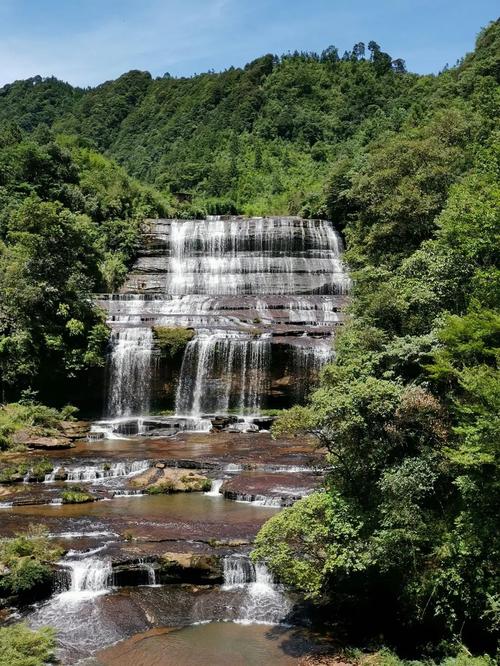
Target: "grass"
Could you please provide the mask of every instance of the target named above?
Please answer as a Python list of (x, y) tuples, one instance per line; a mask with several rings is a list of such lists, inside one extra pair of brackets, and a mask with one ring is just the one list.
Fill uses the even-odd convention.
[(61, 493), (61, 496), (63, 504), (75, 504), (93, 502), (97, 498), (93, 495), (83, 488), (79, 486), (74, 486), (73, 488), (65, 490)]
[(0, 406), (0, 450), (22, 450), (22, 447), (17, 446), (11, 437), (18, 431), (29, 428), (35, 430), (38, 436), (60, 434), (57, 428), (60, 421), (67, 420), (73, 420), (77, 411), (75, 407), (68, 405), (60, 410), (33, 402), (5, 404)]

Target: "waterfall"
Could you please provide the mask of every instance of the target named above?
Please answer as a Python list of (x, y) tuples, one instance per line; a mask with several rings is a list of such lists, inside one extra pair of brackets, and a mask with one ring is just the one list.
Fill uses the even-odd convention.
[(300, 377), (301, 381), (295, 383), (294, 388), (295, 399), (299, 402), (304, 401), (314, 386), (318, 379), (321, 368), (334, 357), (331, 341), (326, 343), (323, 340), (319, 345), (316, 340), (311, 347), (310, 342), (300, 337), (299, 342), (307, 344), (295, 345), (291, 348), (291, 374), (295, 377)]
[(248, 586), (248, 594), (241, 607), (241, 619), (238, 621), (243, 624), (277, 624), (284, 620), (291, 608), (290, 602), (286, 596), (281, 585), (275, 584), (273, 577), (265, 565), (258, 562), (255, 566), (255, 581)]
[[(172, 249), (165, 291), (174, 295), (191, 294), (219, 295), (252, 294), (283, 294), (299, 292), (307, 289), (309, 293), (346, 293), (349, 286), (340, 260), (341, 244), (339, 236), (328, 222), (320, 220), (301, 220), (283, 217), (279, 218), (243, 218), (171, 221), (170, 241)], [(151, 270), (154, 263), (148, 256), (145, 265)]]
[[(330, 222), (289, 217), (252, 218), (211, 216), (203, 220), (147, 220), (137, 260), (120, 293), (96, 295), (96, 303), (107, 311), (112, 334), (108, 371), (107, 415), (114, 418), (147, 415), (151, 406), (175, 406), (176, 417), (189, 417), (194, 428), (207, 427), (202, 415), (237, 413), (241, 415), (256, 415), (265, 407), (284, 406), (284, 401), (301, 400), (310, 389), (320, 366), (328, 360), (329, 348), (334, 328), (341, 323), (350, 281), (342, 260), (342, 241)], [(186, 347), (182, 358), (169, 359), (155, 351), (153, 326), (192, 328), (196, 334)], [(289, 379), (271, 392), (271, 382), (279, 382), (275, 360)], [(113, 430), (100, 428), (93, 436), (116, 436)], [(141, 424), (138, 419), (137, 434), (143, 434)]]
[(205, 492), (204, 494), (208, 496), (217, 497), (221, 497), (220, 490), (225, 480), (221, 479), (215, 479), (217, 480), (212, 480), (211, 487), (210, 491)]
[(112, 350), (109, 371), (108, 414), (115, 416), (125, 416), (133, 414), (143, 414), (149, 412), (150, 397), (153, 334), (151, 328), (125, 328), (112, 331)]
[(270, 339), (262, 337), (255, 339), (243, 334), (228, 334), (220, 332), (210, 333), (206, 332), (199, 335), (188, 343), (183, 359), (176, 399), (176, 413), (198, 417), (203, 414), (218, 413), (227, 413), (231, 408), (243, 413), (254, 414), (258, 412), (263, 403), (268, 382), (268, 369), (270, 361)]
[(245, 593), (239, 613), (239, 617), (236, 621), (243, 624), (276, 624), (282, 621), (291, 609), (291, 605), (281, 585), (275, 583), (272, 575), (263, 563), (253, 564), (246, 555), (233, 554), (225, 557), (223, 563), (224, 584), (222, 590), (231, 590), (243, 587)]
[[(150, 462), (146, 460), (139, 460), (139, 461), (126, 462), (128, 461), (109, 464), (80, 466), (69, 468), (64, 468), (66, 473), (66, 481), (71, 482), (86, 482), (95, 483), (105, 479), (109, 479), (121, 477), (129, 477), (139, 473), (145, 470), (150, 466)], [(54, 481), (56, 475), (60, 468), (58, 468), (45, 476), (44, 483), (50, 483)]]
[(138, 559), (138, 568), (146, 571), (148, 579), (148, 586), (156, 586), (156, 570), (152, 563), (147, 561), (142, 558)]
[(113, 493), (113, 498), (118, 498), (125, 497), (129, 498), (134, 497), (143, 497), (147, 495), (140, 490), (121, 489), (123, 490), (118, 490)]
[(59, 563), (70, 571), (70, 581), (69, 588), (67, 592), (68, 596), (77, 600), (86, 597), (104, 593), (112, 586), (112, 567), (110, 559), (88, 558), (65, 561), (64, 559)]
[(54, 468), (51, 472), (45, 475), (44, 479), (44, 483), (53, 483), (55, 480), (56, 475), (59, 469), (60, 468)]
[(237, 587), (241, 587), (255, 580), (255, 568), (252, 562), (246, 555), (232, 554), (233, 555), (226, 556), (223, 561), (223, 574), (224, 582), (223, 589), (229, 590)]
[(284, 502), (281, 497), (269, 496), (258, 494), (254, 495), (250, 495), (243, 493), (236, 493), (235, 497), (235, 501), (240, 502), (246, 503), (250, 503), (254, 506), (258, 506), (272, 508), (279, 508), (283, 506)]

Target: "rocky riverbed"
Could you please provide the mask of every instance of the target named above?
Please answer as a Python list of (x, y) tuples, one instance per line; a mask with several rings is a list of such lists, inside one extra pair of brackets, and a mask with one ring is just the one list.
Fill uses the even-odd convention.
[[(122, 652), (104, 652), (98, 659), (94, 653), (114, 643), (161, 626), (178, 627), (200, 622), (228, 620), (248, 623), (281, 623), (291, 612), (292, 602), (266, 571), (254, 566), (249, 558), (252, 542), (263, 523), (275, 513), (322, 485), (323, 471), (319, 466), (320, 456), (312, 441), (295, 439), (272, 440), (268, 433), (180, 433), (174, 438), (135, 437), (92, 441), (76, 440), (70, 450), (38, 450), (11, 456), (1, 464), (25, 470), (24, 475), (1, 484), (0, 536), (11, 536), (33, 524), (44, 524), (65, 553), (54, 569), (54, 596), (22, 611), (31, 626), (51, 624), (57, 627), (62, 661), (69, 664), (92, 657), (94, 664), (111, 664)], [(84, 502), (67, 501), (74, 489), (91, 497)], [(158, 640), (151, 641), (137, 642), (141, 652), (145, 645), (158, 650)], [(161, 644), (171, 635), (167, 632), (158, 639)], [(276, 660), (277, 664), (299, 663)]]

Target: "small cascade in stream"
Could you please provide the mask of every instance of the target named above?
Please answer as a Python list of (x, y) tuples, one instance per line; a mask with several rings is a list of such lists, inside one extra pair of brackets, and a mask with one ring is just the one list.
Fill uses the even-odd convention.
[(212, 480), (211, 487), (210, 491), (203, 493), (207, 496), (216, 497), (221, 497), (221, 495), (220, 490), (225, 480), (221, 479), (215, 479), (217, 480)]
[(75, 601), (99, 594), (102, 594), (109, 590), (112, 585), (113, 580), (111, 560), (107, 559), (88, 557), (87, 558), (71, 560), (63, 560), (59, 563), (69, 570), (70, 576), (69, 587), (63, 595)]
[[(64, 468), (65, 476), (63, 475), (64, 479), (69, 482), (84, 482), (95, 483), (103, 480), (124, 477), (129, 477), (139, 473), (145, 470), (150, 466), (150, 462), (146, 460), (138, 460), (140, 461), (121, 462), (108, 464), (81, 466)], [(45, 476), (44, 483), (51, 483), (55, 481), (55, 477), (61, 470), (57, 468)]]
[(44, 483), (51, 483), (55, 482), (55, 479), (59, 468), (54, 468), (51, 472), (45, 475), (44, 479)]
[(138, 562), (138, 568), (143, 570), (146, 572), (148, 580), (148, 586), (156, 586), (156, 570), (151, 562), (148, 561), (141, 558)]
[(237, 587), (241, 587), (254, 581), (255, 581), (255, 569), (254, 565), (246, 555), (234, 554), (224, 557), (223, 565), (224, 589), (228, 590)]
[(223, 562), (224, 584), (223, 589), (228, 590), (244, 588), (246, 593), (241, 605), (239, 616), (235, 621), (244, 624), (276, 624), (283, 621), (291, 608), (291, 603), (285, 594), (282, 586), (275, 583), (272, 575), (263, 563), (253, 564), (247, 556), (241, 555), (230, 555), (225, 557)]
[(107, 413), (113, 416), (125, 416), (133, 414), (144, 414), (149, 412), (152, 363), (153, 333), (151, 328), (131, 328), (115, 329), (112, 334), (112, 349), (109, 370), (109, 387)]

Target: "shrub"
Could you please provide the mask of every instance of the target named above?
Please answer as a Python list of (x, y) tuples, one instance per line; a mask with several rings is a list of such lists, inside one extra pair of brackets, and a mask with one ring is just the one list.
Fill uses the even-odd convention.
[(54, 468), (51, 462), (49, 462), (45, 457), (34, 464), (31, 469), (31, 477), (39, 481), (43, 481), (46, 474), (50, 474)]
[(10, 483), (22, 480), (28, 470), (28, 464), (22, 462), (15, 465), (5, 467), (0, 470), (0, 483)]
[(178, 327), (165, 327), (157, 326), (153, 328), (153, 334), (157, 344), (162, 354), (170, 356), (172, 358), (179, 352), (185, 348), (188, 343), (194, 336), (194, 330)]
[(175, 491), (175, 483), (172, 481), (164, 481), (146, 489), (146, 492), (151, 495), (160, 494), (167, 494)]
[(47, 585), (51, 582), (52, 576), (52, 570), (48, 565), (44, 564), (37, 560), (26, 556), (16, 560), (9, 570), (0, 580), (0, 589), (9, 596), (22, 596), (40, 586)]
[(63, 504), (72, 504), (92, 502), (96, 500), (95, 496), (79, 486), (74, 486), (73, 488), (65, 490), (61, 493), (61, 496)]
[(49, 539), (46, 527), (31, 525), (27, 533), (23, 534), (18, 534), (15, 538), (5, 539), (0, 542), (0, 565), (5, 571), (0, 581), (0, 589), (10, 596), (22, 596), (41, 586), (50, 584), (52, 577), (52, 572), (49, 563), (58, 559), (62, 553), (61, 549), (53, 546)]
[(0, 450), (12, 450), (20, 446), (13, 443), (12, 436), (16, 431), (27, 428), (34, 434), (42, 435), (53, 434), (61, 420), (73, 420), (78, 409), (70, 405), (65, 406), (59, 411), (56, 409), (30, 401), (25, 400), (17, 403), (11, 403), (0, 406)]
[(54, 630), (48, 626), (36, 631), (30, 629), (23, 623), (0, 628), (0, 666), (42, 666), (54, 658), (55, 639)]

